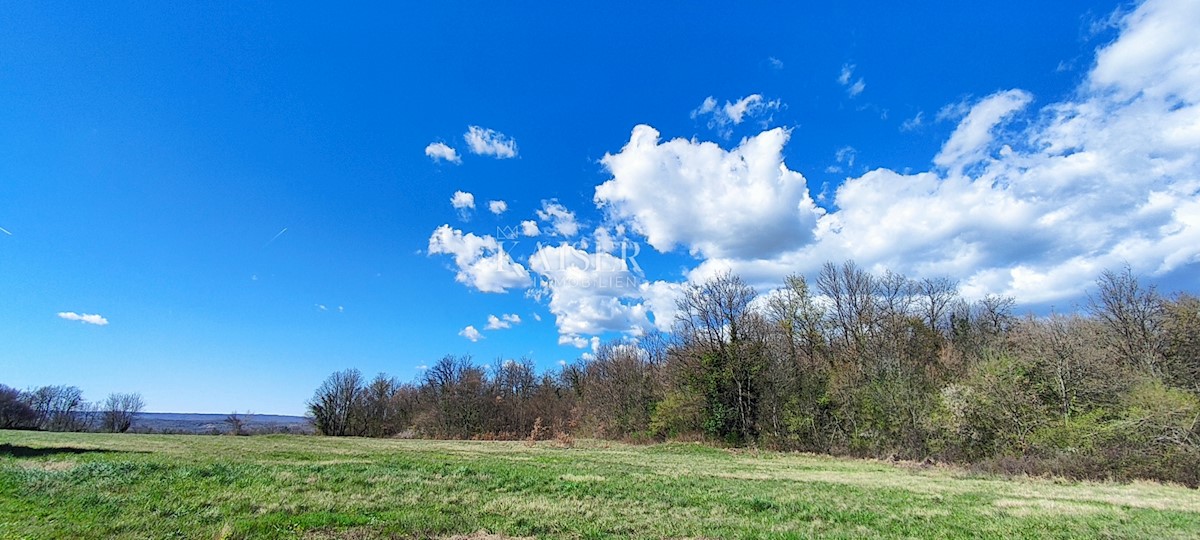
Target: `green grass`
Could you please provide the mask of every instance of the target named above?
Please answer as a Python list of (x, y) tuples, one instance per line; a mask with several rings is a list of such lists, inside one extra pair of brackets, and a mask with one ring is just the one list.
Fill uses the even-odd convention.
[(639, 447), (590, 440), (564, 450), (543, 442), (533, 449), (520, 443), (350, 439), (294, 436), (230, 437), (166, 435), (65, 434), (0, 431), (0, 538), (406, 538), (445, 537), (482, 531), (505, 535), (550, 538), (862, 538), (1008, 538), (1013, 536), (1067, 538), (1200, 538), (1200, 491), (1150, 483), (1110, 484), (985, 477), (939, 468), (921, 469), (878, 462), (796, 454), (720, 450), (686, 444)]

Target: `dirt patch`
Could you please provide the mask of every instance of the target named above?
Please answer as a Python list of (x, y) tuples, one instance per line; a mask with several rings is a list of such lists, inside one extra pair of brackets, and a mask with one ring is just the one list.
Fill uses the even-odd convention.
[(75, 467), (77, 463), (73, 461), (21, 461), (20, 466), (29, 470), (38, 470), (50, 472), (65, 472)]
[(442, 537), (448, 540), (530, 540), (534, 537), (516, 537), (489, 533), (482, 530), (468, 535), (458, 535), (447, 537)]
[(597, 475), (585, 475), (563, 474), (558, 478), (563, 481), (579, 483), (596, 482), (602, 482), (606, 480), (606, 477)]
[(305, 540), (371, 540), (385, 537), (378, 532), (371, 529), (361, 528), (348, 528), (350, 529), (326, 530), (314, 530), (305, 532), (302, 538)]
[[(331, 530), (327, 529), (310, 531), (306, 532), (302, 538), (306, 540), (367, 540), (390, 539), (407, 539), (412, 537), (384, 533), (370, 528), (358, 527), (343, 529)], [(444, 536), (439, 538), (443, 540), (533, 540), (533, 537), (517, 537), (491, 533), (481, 530), (474, 533), (463, 535)]]

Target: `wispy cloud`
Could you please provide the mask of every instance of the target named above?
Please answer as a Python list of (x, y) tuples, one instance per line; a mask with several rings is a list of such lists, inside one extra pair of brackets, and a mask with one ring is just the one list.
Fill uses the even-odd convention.
[(864, 91), (866, 86), (865, 81), (861, 76), (854, 80), (854, 71), (857, 66), (852, 64), (844, 64), (837, 80), (839, 84), (846, 87), (846, 91), (849, 97), (853, 98), (860, 94)]
[(900, 127), (900, 131), (905, 132), (913, 131), (921, 128), (924, 124), (924, 111), (920, 111), (913, 117), (905, 120)]
[(77, 321), (88, 324), (103, 326), (108, 325), (109, 321), (104, 317), (98, 314), (81, 314), (74, 312), (61, 312), (57, 313), (58, 317), (66, 320)]
[(280, 231), (264, 244), (264, 248), (270, 245), (287, 231), (289, 228), (285, 227), (280, 230)]
[(717, 131), (722, 137), (727, 138), (732, 136), (732, 126), (737, 125), (748, 119), (761, 119), (760, 126), (765, 128), (773, 118), (773, 112), (779, 110), (783, 105), (781, 100), (767, 100), (760, 94), (753, 94), (732, 102), (726, 101), (723, 105), (719, 105), (717, 99), (711, 96), (707, 97), (698, 108), (692, 111), (690, 115), (693, 120), (705, 116), (709, 118), (707, 124), (709, 128)]

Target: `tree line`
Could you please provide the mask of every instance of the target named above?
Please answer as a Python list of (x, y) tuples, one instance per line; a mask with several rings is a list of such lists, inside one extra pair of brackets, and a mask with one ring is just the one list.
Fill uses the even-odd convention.
[(0, 429), (25, 429), (74, 432), (87, 431), (100, 431), (122, 433), (130, 430), (137, 414), (144, 408), (144, 401), (139, 393), (112, 393), (105, 400), (98, 402), (89, 402), (84, 399), (82, 391), (78, 387), (62, 385), (50, 385), (23, 391), (0, 384)]
[(893, 272), (870, 273), (851, 261), (826, 264), (814, 280), (791, 275), (779, 289), (763, 294), (728, 272), (687, 288), (679, 300), (674, 330), (603, 345), (593, 354), (556, 370), (538, 373), (528, 359), (501, 359), (483, 367), (467, 357), (446, 356), (410, 383), (382, 374), (370, 380), (354, 369), (333, 373), (307, 403), (316, 428), (322, 434), (386, 437), (399, 435), (444, 438), (525, 438), (540, 421), (547, 432), (636, 441), (680, 439), (846, 455), (955, 462), (1009, 472), (1049, 473), (1088, 478), (1154, 478), (1200, 485), (1200, 300), (1189, 294), (1164, 295), (1139, 281), (1130, 269), (1103, 272), (1079, 312), (1018, 316), (1012, 298), (991, 295), (971, 302), (960, 297), (958, 283), (948, 278), (913, 279)]

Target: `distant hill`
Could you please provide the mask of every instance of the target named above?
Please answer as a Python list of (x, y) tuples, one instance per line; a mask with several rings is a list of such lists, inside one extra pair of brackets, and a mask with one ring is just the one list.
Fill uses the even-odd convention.
[[(224, 421), (229, 414), (179, 413), (139, 413), (134, 420), (131, 431), (141, 432), (202, 434), (225, 433), (230, 432), (230, 425)], [(245, 430), (251, 433), (276, 432), (297, 433), (314, 433), (313, 427), (307, 418), (298, 416), (258, 414), (239, 414)]]

